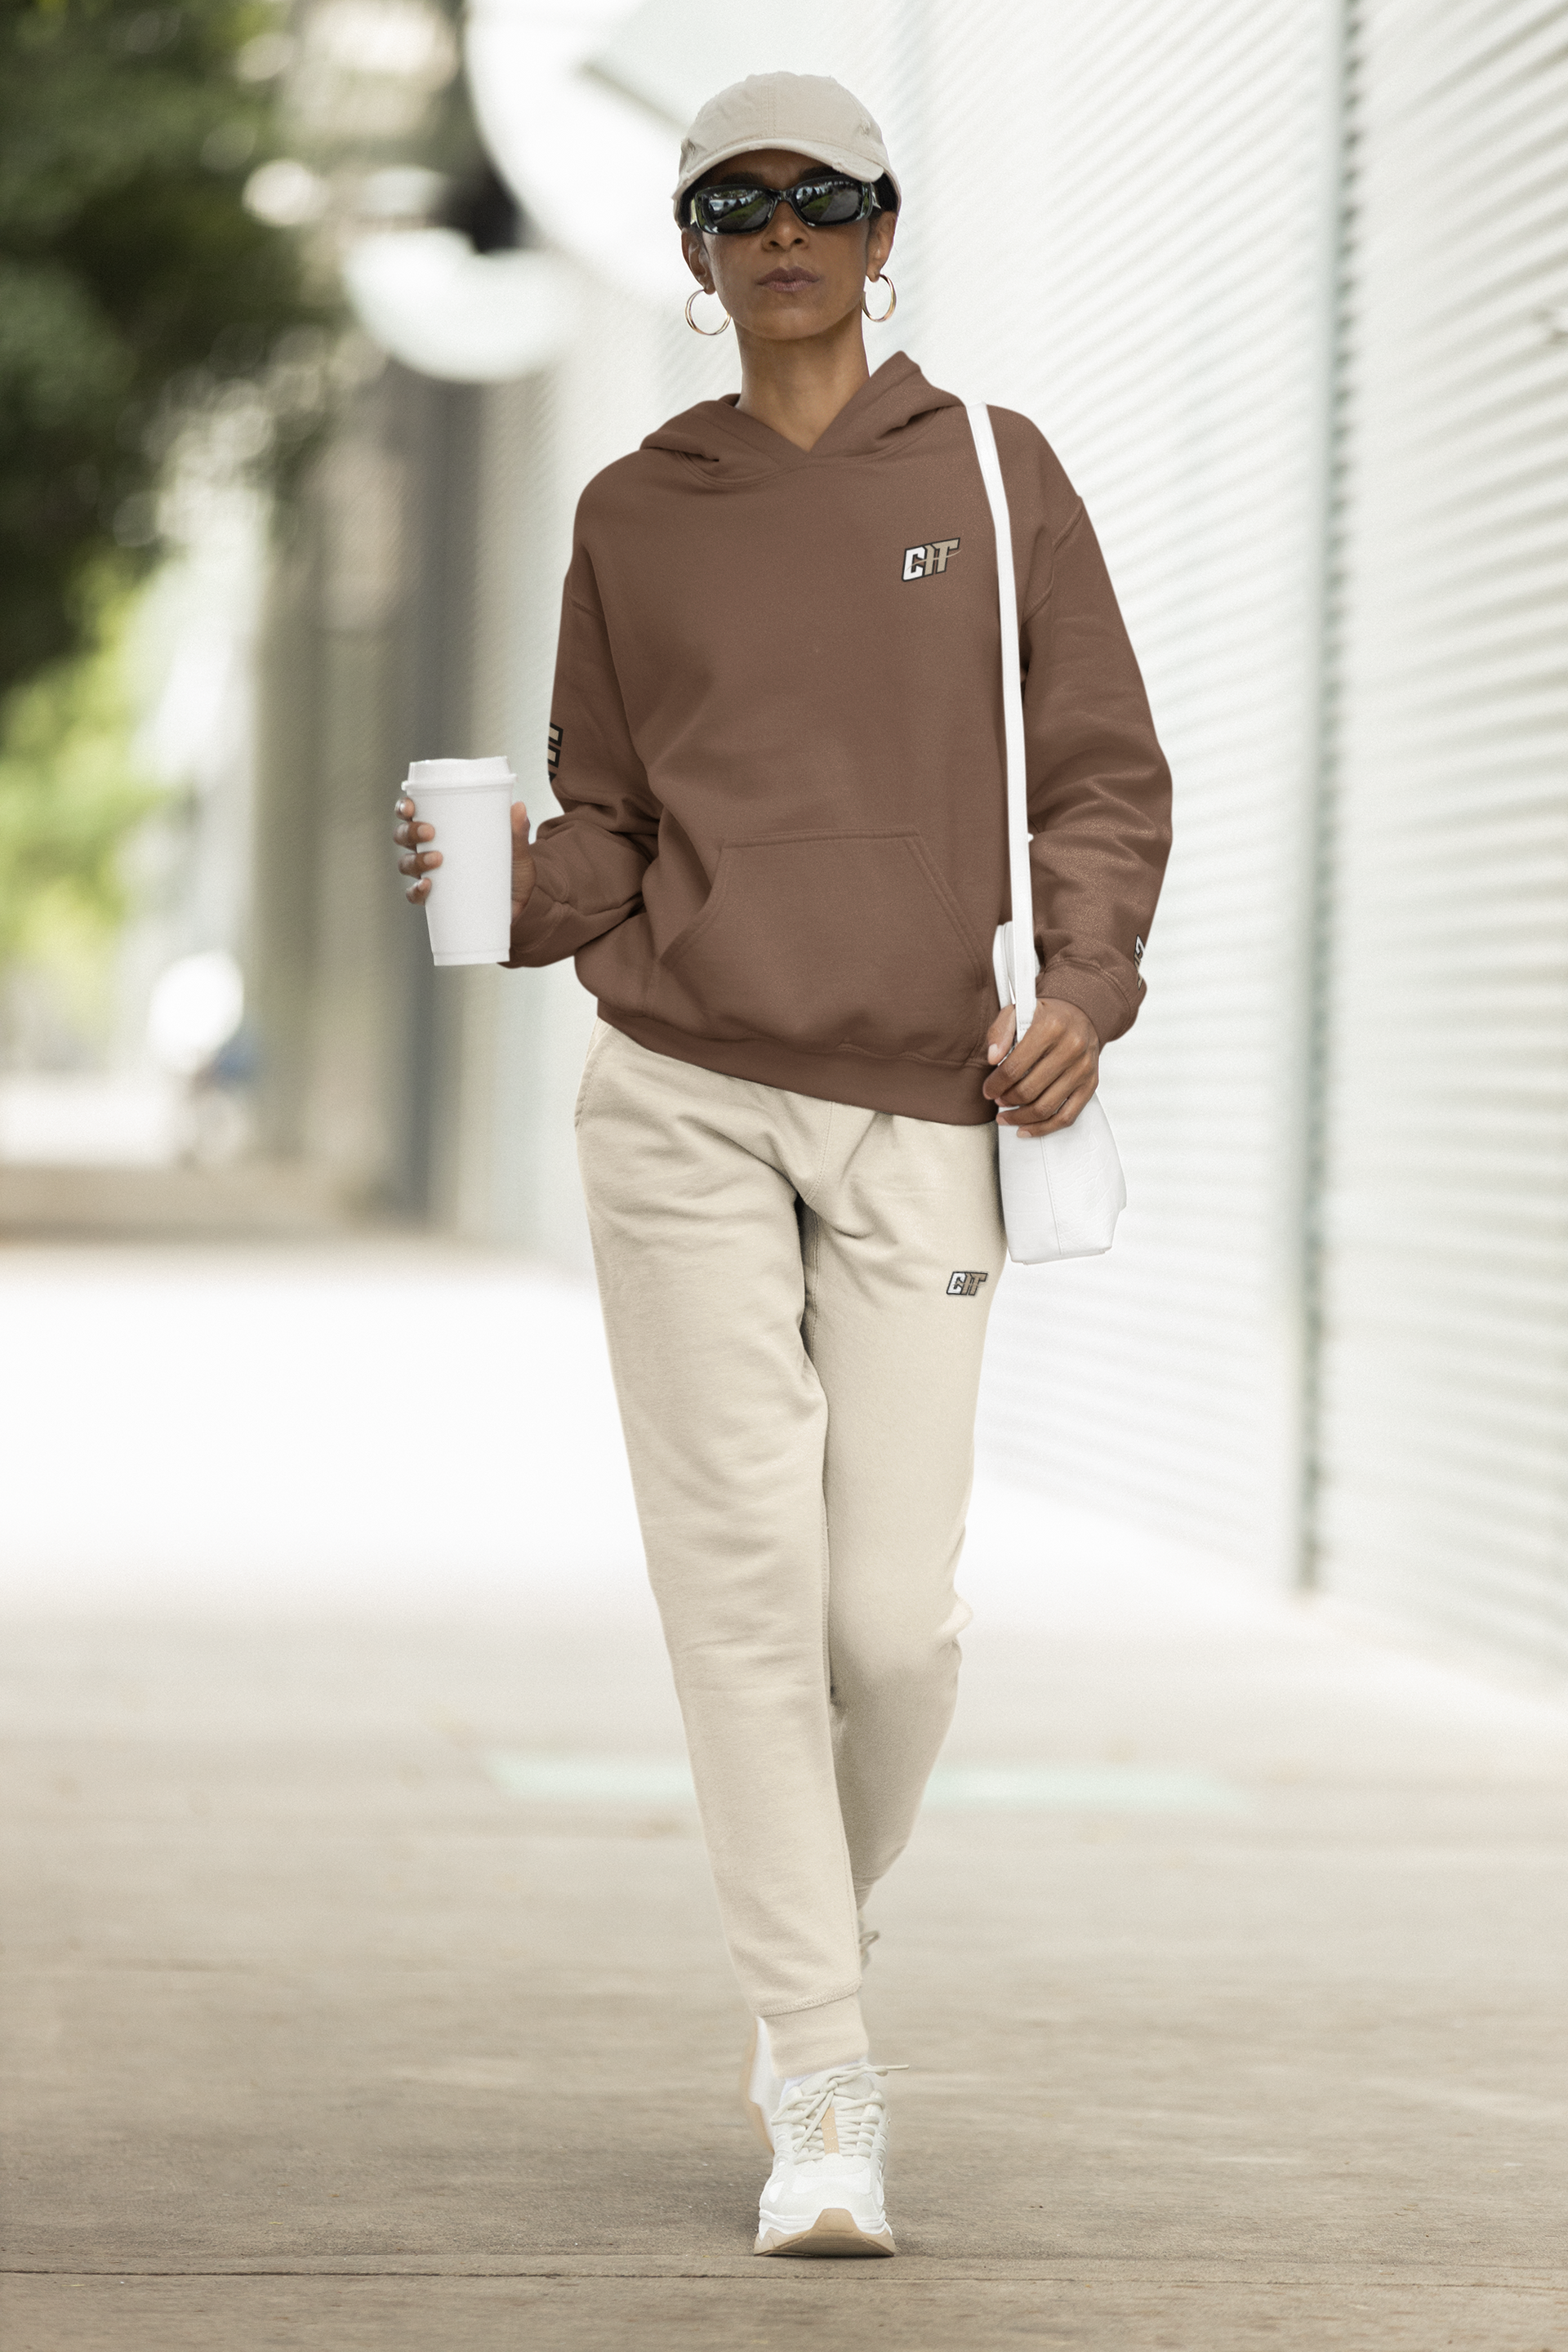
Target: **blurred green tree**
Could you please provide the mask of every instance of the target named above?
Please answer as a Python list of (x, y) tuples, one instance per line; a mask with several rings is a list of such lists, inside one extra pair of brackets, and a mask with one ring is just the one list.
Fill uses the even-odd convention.
[(83, 585), (80, 603), (93, 638), (89, 651), (47, 666), (7, 698), (0, 736), (0, 971), (26, 959), (92, 964), (123, 917), (126, 894), (119, 856), (128, 837), (163, 796), (149, 778), (137, 774), (131, 751), (135, 715), (126, 668), (125, 635), (135, 604), (114, 566)]
[(319, 312), (307, 292), (297, 240), (251, 216), (241, 199), (246, 176), (268, 153), (271, 102), (264, 83), (244, 79), (247, 64), (279, 38), (279, 13), (262, 0), (194, 0), (151, 7), (142, 0), (0, 0), (0, 692), (86, 644), (95, 625), (88, 583), (109, 549), (148, 547), (160, 455), (154, 425), (182, 377), (256, 374), (282, 331)]

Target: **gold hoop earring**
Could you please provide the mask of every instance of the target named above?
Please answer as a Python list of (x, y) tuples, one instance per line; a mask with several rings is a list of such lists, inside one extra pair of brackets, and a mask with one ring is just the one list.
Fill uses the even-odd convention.
[(892, 318), (897, 306), (897, 294), (893, 280), (884, 273), (877, 279), (869, 281), (886, 283), (890, 299), (885, 310), (879, 314), (872, 314), (867, 307), (864, 289), (861, 296), (861, 307), (864, 316), (873, 323), (879, 324), (885, 323)]
[(707, 338), (721, 335), (731, 324), (730, 313), (724, 312), (721, 325), (718, 328), (710, 330), (701, 328), (693, 318), (692, 313), (694, 304), (700, 294), (711, 290), (699, 286), (689, 298), (685, 306), (685, 314), (688, 325), (696, 332)]

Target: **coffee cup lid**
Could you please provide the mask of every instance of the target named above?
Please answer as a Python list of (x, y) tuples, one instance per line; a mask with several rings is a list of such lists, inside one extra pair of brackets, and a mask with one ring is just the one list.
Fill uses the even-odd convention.
[(517, 781), (506, 755), (474, 759), (434, 759), (411, 762), (406, 780), (409, 786), (426, 789), (446, 789), (513, 783)]

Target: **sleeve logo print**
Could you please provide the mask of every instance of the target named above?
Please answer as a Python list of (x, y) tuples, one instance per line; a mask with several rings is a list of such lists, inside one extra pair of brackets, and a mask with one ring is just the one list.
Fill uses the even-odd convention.
[(561, 752), (563, 730), (559, 724), (550, 723), (548, 730), (547, 770), (552, 781), (558, 775)]
[(978, 1296), (982, 1286), (989, 1277), (985, 1271), (973, 1271), (954, 1270), (951, 1276), (946, 1289), (946, 1296), (969, 1297)]
[(961, 542), (957, 536), (908, 548), (904, 551), (901, 578), (906, 583), (945, 572), (949, 560), (959, 549)]

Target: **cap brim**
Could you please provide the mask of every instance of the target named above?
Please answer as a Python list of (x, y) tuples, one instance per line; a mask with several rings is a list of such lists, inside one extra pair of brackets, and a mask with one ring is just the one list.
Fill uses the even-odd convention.
[[(876, 182), (885, 177), (889, 180), (901, 205), (901, 186), (898, 177), (888, 163), (864, 152), (788, 137), (782, 132), (766, 140), (770, 147), (798, 152), (861, 181)], [(738, 139), (705, 157), (699, 166), (679, 182), (672, 197), (677, 223), (682, 226), (680, 210), (686, 194), (714, 168), (737, 155), (755, 151), (761, 143), (756, 134)]]

